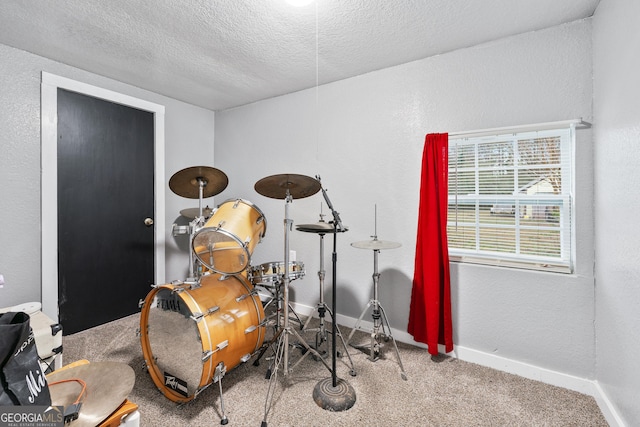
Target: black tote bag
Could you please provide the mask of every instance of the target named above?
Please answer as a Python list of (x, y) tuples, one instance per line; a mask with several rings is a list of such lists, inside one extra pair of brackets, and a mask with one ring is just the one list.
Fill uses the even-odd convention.
[(29, 405), (51, 406), (51, 399), (45, 375), (40, 365), (34, 335), (30, 326), (30, 316), (23, 312), (10, 312), (0, 314), (0, 406)]

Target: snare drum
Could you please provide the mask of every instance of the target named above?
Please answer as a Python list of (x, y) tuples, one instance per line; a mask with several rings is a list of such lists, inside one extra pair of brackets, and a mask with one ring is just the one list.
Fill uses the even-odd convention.
[(205, 388), (216, 380), (216, 367), (222, 363), (222, 369), (228, 371), (248, 360), (261, 346), (265, 337), (264, 312), (260, 298), (251, 293), (252, 288), (244, 276), (226, 276), (218, 274), (202, 276), (199, 286), (167, 284), (155, 287), (145, 299), (140, 318), (141, 344), (146, 365), (154, 383), (167, 398), (175, 402), (186, 402), (192, 400)]
[[(284, 262), (269, 262), (257, 266), (253, 266), (248, 269), (248, 277), (254, 286), (261, 285), (269, 285), (275, 283), (280, 283), (281, 279), (284, 275)], [(288, 276), (289, 280), (294, 280), (304, 276), (305, 274), (304, 264), (302, 262), (294, 261), (289, 261)]]
[(250, 202), (240, 199), (232, 199), (224, 202), (215, 209), (211, 217), (200, 230), (195, 233), (192, 243), (192, 248), (199, 261), (213, 271), (225, 274), (236, 274), (245, 270), (250, 264), (251, 256), (255, 247), (265, 235), (266, 229), (266, 220), (261, 210)]

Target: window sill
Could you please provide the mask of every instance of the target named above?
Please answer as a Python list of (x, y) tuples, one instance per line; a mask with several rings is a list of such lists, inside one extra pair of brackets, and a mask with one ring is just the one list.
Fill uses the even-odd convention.
[(568, 266), (556, 264), (529, 262), (491, 258), (486, 258), (474, 256), (462, 255), (454, 255), (450, 254), (449, 258), (451, 262), (474, 264), (512, 268), (531, 270), (568, 274), (572, 274), (572, 269)]

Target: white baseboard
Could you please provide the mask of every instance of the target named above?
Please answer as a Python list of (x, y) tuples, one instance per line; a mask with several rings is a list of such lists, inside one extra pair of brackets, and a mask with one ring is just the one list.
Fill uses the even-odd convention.
[[(625, 427), (624, 422), (600, 386), (597, 381), (582, 378), (544, 368), (461, 346), (456, 345), (453, 352), (447, 354), (467, 362), (473, 363), (541, 382), (575, 391), (591, 396), (595, 399), (607, 422), (613, 427)], [(415, 342), (409, 333), (392, 328), (391, 333), (397, 341), (427, 349), (426, 344)], [(294, 309), (299, 315), (307, 316), (311, 314), (317, 317), (316, 308), (301, 304), (292, 303)], [(337, 314), (337, 323), (341, 326), (354, 327), (358, 319)], [(360, 324), (361, 328), (372, 329), (374, 323), (363, 319)], [(444, 354), (444, 346), (439, 346), (439, 351)]]

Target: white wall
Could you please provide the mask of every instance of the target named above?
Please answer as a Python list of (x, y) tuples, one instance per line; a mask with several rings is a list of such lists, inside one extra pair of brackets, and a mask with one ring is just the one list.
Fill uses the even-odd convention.
[[(228, 174), (231, 182), (224, 196), (247, 198), (264, 210), (269, 224), (265, 241), (255, 249), (253, 263), (284, 260), (284, 201), (266, 198), (252, 188), (263, 177), (283, 173), (319, 174), (332, 202), (350, 231), (338, 236), (338, 313), (356, 319), (372, 295), (373, 252), (351, 247), (349, 243), (369, 239), (374, 232), (374, 208), (377, 204), (377, 238), (399, 242), (403, 247), (380, 253), (380, 299), (395, 329), (406, 332), (412, 281), (422, 147), (426, 133), (469, 130), (579, 118), (591, 121), (592, 96), (591, 27), (590, 19), (541, 31), (537, 31), (371, 73), (308, 90), (217, 113), (215, 134), (216, 166)], [(574, 275), (556, 274), (458, 264), (452, 264), (452, 300), (455, 343), (459, 346), (583, 378), (595, 378), (592, 179), (592, 143), (590, 130), (578, 131), (576, 162), (577, 267)], [(306, 277), (292, 283), (294, 301), (314, 307), (318, 297), (319, 237), (294, 230), (289, 244), (306, 267)], [(323, 197), (319, 194), (292, 202), (289, 213), (295, 224), (317, 222)], [(331, 240), (326, 241), (327, 284), (331, 285)]]
[[(41, 73), (44, 71), (156, 103), (165, 106), (165, 176), (168, 180), (177, 171), (186, 167), (203, 164), (212, 165), (213, 157), (214, 113), (210, 111), (111, 80), (22, 51), (0, 44), (0, 80), (2, 88), (0, 92), (0, 273), (4, 276), (6, 283), (0, 290), (0, 307), (10, 306), (29, 301), (41, 301), (41, 152), (40, 129), (40, 95)], [(197, 202), (177, 196), (169, 190), (167, 182), (165, 195), (166, 209), (165, 227), (167, 233), (165, 276), (169, 280), (184, 278), (188, 269), (188, 251), (182, 250), (170, 233), (172, 224), (182, 208), (197, 206)], [(85, 251), (95, 242), (87, 242)], [(105, 204), (109, 200), (105, 194)]]
[(639, 166), (640, 162), (640, 46), (640, 3), (635, 0), (602, 0), (593, 18), (594, 34), (594, 130), (596, 245), (596, 322), (597, 380), (612, 402), (627, 426), (640, 424), (640, 365), (637, 360), (640, 349), (640, 252), (638, 246), (640, 239), (637, 216), (640, 211), (640, 199), (632, 191), (640, 180)]

